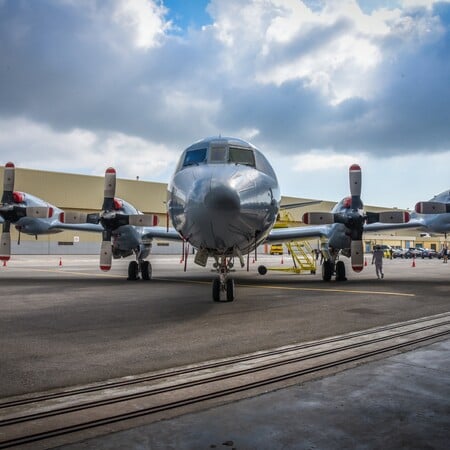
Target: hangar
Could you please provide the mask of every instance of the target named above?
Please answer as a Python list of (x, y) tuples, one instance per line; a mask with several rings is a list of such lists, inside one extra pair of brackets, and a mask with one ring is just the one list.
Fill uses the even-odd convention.
[[(68, 212), (72, 211), (95, 212), (100, 210), (103, 200), (103, 192), (104, 178), (100, 176), (83, 175), (21, 168), (16, 168), (15, 188), (19, 191), (29, 192)], [(18, 230), (12, 229), (12, 254), (98, 254), (101, 238), (99, 234), (75, 231), (65, 231), (51, 235), (35, 237), (23, 234), (19, 235)], [(166, 226), (167, 220), (165, 204), (166, 200), (167, 184), (136, 179), (118, 179), (116, 195), (130, 202), (138, 209), (145, 213), (158, 215), (160, 226)], [(446, 239), (443, 236), (423, 236), (418, 230), (408, 230), (407, 233), (390, 231), (364, 234), (365, 251), (369, 251), (375, 244), (384, 244), (402, 248), (415, 247), (422, 247), (439, 250)], [(287, 215), (281, 215), (280, 219), (285, 225), (300, 226), (303, 213), (314, 210), (329, 211), (336, 204), (332, 201), (322, 200), (319, 204), (291, 209)], [(152, 253), (180, 253), (181, 244), (158, 241), (153, 244)], [(282, 196), (282, 204), (302, 202), (310, 199)], [(376, 212), (389, 207), (364, 205), (366, 210)], [(3, 165), (0, 169), (0, 179), (3, 179)]]

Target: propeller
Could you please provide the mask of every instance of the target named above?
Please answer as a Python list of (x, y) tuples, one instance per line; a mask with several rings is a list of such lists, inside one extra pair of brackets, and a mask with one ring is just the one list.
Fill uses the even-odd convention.
[(114, 230), (124, 225), (143, 226), (155, 226), (159, 223), (157, 215), (139, 214), (127, 214), (125, 207), (126, 202), (115, 197), (116, 187), (116, 170), (111, 167), (105, 170), (104, 187), (104, 195), (102, 211), (99, 213), (65, 212), (65, 223), (74, 224), (79, 224), (86, 223), (97, 224), (101, 223), (103, 228), (102, 235), (102, 241), (100, 251), (100, 269), (104, 271), (110, 270), (112, 263), (112, 258), (113, 254), (111, 241)]
[(15, 223), (20, 219), (24, 217), (41, 218), (51, 217), (53, 214), (53, 208), (48, 206), (27, 206), (26, 196), (23, 192), (14, 192), (15, 176), (15, 167), (12, 162), (8, 162), (5, 166), (4, 171), (3, 190), (0, 207), (0, 216), (4, 219), (0, 241), (0, 260), (6, 261), (10, 259), (11, 251), (11, 242), (10, 229), (11, 223)]
[(1, 202), (1, 214), (4, 219), (2, 234), (0, 240), (0, 260), (7, 261), (10, 259), (11, 251), (10, 222), (6, 214), (8, 209), (9, 205), (13, 203), (13, 197), (15, 174), (15, 168), (13, 162), (8, 162), (5, 166), (4, 170), (3, 191)]
[(344, 205), (347, 209), (342, 212), (311, 212), (303, 214), (303, 221), (305, 224), (318, 225), (323, 225), (336, 223), (340, 223), (345, 225), (347, 229), (347, 234), (350, 238), (351, 263), (354, 271), (358, 272), (362, 271), (364, 264), (364, 254), (362, 238), (365, 223), (383, 222), (384, 223), (404, 223), (409, 221), (410, 217), (409, 212), (399, 211), (387, 211), (376, 213), (364, 213), (363, 208), (363, 204), (361, 199), (362, 173), (359, 165), (354, 164), (349, 167), (349, 184), (351, 197), (344, 200)]

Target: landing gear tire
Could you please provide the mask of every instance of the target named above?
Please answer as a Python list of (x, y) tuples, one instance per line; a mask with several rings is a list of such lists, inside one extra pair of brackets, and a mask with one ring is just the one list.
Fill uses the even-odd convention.
[(226, 280), (226, 296), (227, 302), (231, 302), (234, 301), (235, 295), (235, 287), (234, 280), (230, 278)]
[(266, 266), (262, 265), (258, 266), (258, 270), (257, 268), (259, 274), (261, 275), (265, 275), (267, 273), (267, 269)]
[(346, 276), (346, 272), (345, 265), (343, 261), (337, 261), (336, 264), (336, 281), (345, 281), (347, 280)]
[(137, 262), (136, 261), (132, 261), (129, 263), (128, 270), (128, 280), (133, 281), (137, 280), (138, 279), (139, 271), (139, 266)]
[(151, 280), (152, 274), (152, 267), (149, 261), (143, 261), (141, 264), (141, 271), (142, 279), (145, 280)]
[(327, 260), (323, 262), (322, 267), (322, 277), (323, 281), (330, 281), (333, 273), (333, 265), (331, 261)]
[(220, 302), (220, 293), (221, 287), (220, 278), (218, 277), (213, 279), (212, 288), (212, 294), (214, 302)]

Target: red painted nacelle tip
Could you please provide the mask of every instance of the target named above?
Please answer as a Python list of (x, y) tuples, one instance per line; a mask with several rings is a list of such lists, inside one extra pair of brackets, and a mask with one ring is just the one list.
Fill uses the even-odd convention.
[(109, 265), (100, 265), (100, 269), (103, 271), (109, 271), (111, 268), (111, 266)]
[(361, 167), (357, 164), (354, 164), (350, 166), (350, 171), (361, 171)]
[(110, 167), (108, 168), (107, 168), (105, 173), (114, 173), (115, 175), (116, 171), (114, 168)]
[(363, 270), (363, 266), (361, 265), (352, 265), (352, 267), (353, 271), (357, 272), (361, 272)]
[(305, 224), (309, 224), (309, 215), (310, 214), (307, 213), (303, 214), (302, 219), (302, 220)]
[(14, 163), (10, 162), (7, 162), (5, 166), (5, 167), (9, 168), (13, 168), (15, 167)]

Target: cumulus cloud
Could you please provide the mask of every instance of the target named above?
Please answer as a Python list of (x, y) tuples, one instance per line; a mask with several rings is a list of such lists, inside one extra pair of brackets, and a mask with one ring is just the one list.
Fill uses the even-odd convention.
[[(211, 0), (207, 8), (212, 25), (188, 29), (185, 34), (174, 33), (163, 2), (152, 0), (114, 0), (110, 2), (40, 0), (0, 1), (0, 116), (4, 134), (7, 126), (19, 124), (29, 133), (28, 147), (45, 139), (57, 148), (57, 138), (64, 144), (48, 158), (47, 165), (64, 170), (62, 154), (73, 152), (75, 144), (105, 159), (109, 153), (120, 159), (126, 146), (138, 157), (145, 159), (147, 148), (178, 152), (195, 140), (212, 134), (235, 135), (248, 139), (273, 155), (316, 156), (321, 152), (378, 159), (409, 154), (448, 154), (450, 147), (450, 49), (449, 41), (450, 3), (419, 0), (404, 0), (395, 2), (268, 0)], [(32, 152), (28, 153), (19, 137), (12, 133), (16, 139), (0, 140), (0, 155), (4, 158), (12, 150), (23, 156), (24, 164), (35, 160)], [(126, 166), (130, 174), (137, 169)]]

